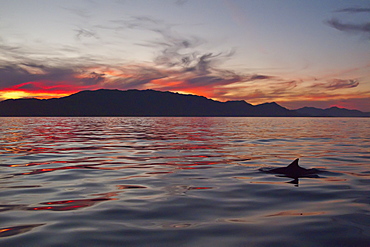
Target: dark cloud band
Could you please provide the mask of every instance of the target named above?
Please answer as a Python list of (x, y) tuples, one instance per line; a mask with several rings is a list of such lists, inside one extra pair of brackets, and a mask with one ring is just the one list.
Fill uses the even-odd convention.
[(365, 33), (370, 34), (370, 21), (369, 23), (359, 24), (355, 24), (345, 23), (340, 21), (336, 19), (332, 19), (326, 22), (332, 27), (338, 30), (348, 32), (354, 32)]
[(335, 12), (340, 12), (355, 13), (363, 13), (370, 12), (370, 8), (346, 8), (338, 10)]

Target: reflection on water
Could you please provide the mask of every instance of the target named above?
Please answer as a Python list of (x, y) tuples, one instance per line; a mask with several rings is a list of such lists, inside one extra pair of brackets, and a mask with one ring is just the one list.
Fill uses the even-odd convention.
[(36, 227), (43, 225), (44, 224), (35, 224), (33, 225), (28, 225), (16, 226), (5, 228), (0, 229), (0, 237), (6, 237), (15, 235), (27, 232), (31, 230)]
[[(370, 154), (370, 119), (329, 118), (99, 118), (0, 118), (0, 246), (125, 246), (129, 245), (148, 246), (249, 246), (368, 246), (370, 239)], [(296, 158), (300, 158), (300, 166), (307, 168), (315, 168), (325, 171), (317, 177), (299, 177), (299, 188), (288, 178), (262, 172), (258, 169), (287, 166)]]

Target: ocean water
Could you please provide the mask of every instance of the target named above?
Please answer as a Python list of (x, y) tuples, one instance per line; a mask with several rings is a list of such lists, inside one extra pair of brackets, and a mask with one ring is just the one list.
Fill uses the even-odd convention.
[[(119, 117), (41, 118), (0, 118), (0, 246), (214, 246), (370, 246), (370, 118), (157, 118), (143, 117), (137, 118)], [(301, 178), (294, 184), (290, 178), (262, 172), (261, 168), (286, 166), (299, 157), (300, 166), (307, 168), (319, 168), (322, 172), (317, 177)]]

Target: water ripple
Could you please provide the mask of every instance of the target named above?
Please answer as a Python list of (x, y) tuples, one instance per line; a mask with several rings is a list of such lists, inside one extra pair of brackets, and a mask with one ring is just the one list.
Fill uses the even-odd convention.
[[(370, 119), (308, 118), (105, 118), (67, 118), (0, 118), (0, 242), (1, 246), (132, 246), (210, 246), (367, 246), (370, 239), (368, 219), (370, 212), (370, 176), (368, 148), (370, 144), (369, 128)], [(299, 178), (299, 184), (292, 183), (291, 179), (261, 172), (260, 168), (285, 166), (298, 157), (303, 167), (324, 170), (317, 178)]]

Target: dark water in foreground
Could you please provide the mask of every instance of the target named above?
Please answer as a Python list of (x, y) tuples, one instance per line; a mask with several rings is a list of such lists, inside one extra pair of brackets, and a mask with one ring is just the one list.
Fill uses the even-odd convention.
[[(370, 246), (370, 119), (329, 118), (116, 118), (0, 118), (0, 246), (229, 246)], [(289, 182), (293, 179), (260, 172), (258, 168), (287, 166), (294, 158), (300, 158), (300, 165), (307, 168), (313, 167), (327, 170), (317, 178), (300, 178), (298, 186)]]

